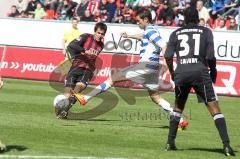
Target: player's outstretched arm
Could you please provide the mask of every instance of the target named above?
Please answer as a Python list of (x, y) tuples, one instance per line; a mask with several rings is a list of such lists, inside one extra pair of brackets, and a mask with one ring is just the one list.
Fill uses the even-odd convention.
[(88, 36), (88, 34), (82, 34), (79, 38), (75, 39), (69, 43), (68, 47), (67, 45), (67, 50), (70, 54), (71, 58), (72, 58), (80, 54), (85, 52), (86, 51), (84, 47), (83, 46)]
[(125, 32), (121, 33), (121, 36), (125, 38), (130, 38), (140, 40), (143, 38), (143, 34), (141, 33), (137, 34), (129, 35)]

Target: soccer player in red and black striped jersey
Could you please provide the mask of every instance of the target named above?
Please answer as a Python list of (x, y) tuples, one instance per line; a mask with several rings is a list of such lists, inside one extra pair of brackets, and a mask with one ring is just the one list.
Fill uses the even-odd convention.
[(97, 57), (102, 50), (104, 46), (103, 39), (106, 33), (107, 29), (107, 25), (103, 23), (100, 22), (95, 25), (94, 30), (94, 34), (89, 34), (87, 33), (83, 34), (78, 38), (69, 43), (67, 50), (69, 53), (71, 57), (72, 61), (72, 65), (66, 77), (65, 82), (64, 95), (69, 98), (69, 102), (70, 102), (69, 106), (67, 110), (58, 110), (56, 107), (55, 110), (56, 114), (58, 118), (65, 118), (67, 115), (68, 110), (70, 109), (73, 104), (75, 104), (76, 100), (72, 95), (71, 97), (71, 92), (74, 92), (79, 93), (84, 90), (87, 86), (89, 81), (92, 79), (95, 68), (95, 64)]
[[(196, 8), (190, 7), (185, 10), (184, 14), (186, 26), (180, 28), (173, 32), (170, 36), (166, 51), (164, 56), (166, 60), (170, 72), (175, 84), (175, 107), (173, 112), (170, 116), (170, 122), (168, 138), (166, 149), (167, 151), (172, 150), (176, 150), (175, 141), (176, 136), (178, 127), (178, 124), (190, 91), (192, 87), (193, 88), (201, 102), (204, 102), (213, 118), (214, 121), (217, 128), (223, 144), (223, 151), (226, 156), (235, 156), (234, 152), (230, 146), (230, 142), (227, 130), (225, 119), (220, 109), (218, 102), (217, 96), (214, 90), (213, 83), (215, 83), (217, 75), (216, 64), (216, 59), (214, 53), (214, 47), (213, 36), (211, 30), (207, 28), (202, 26), (198, 26), (199, 19), (198, 12)], [(177, 66), (173, 71), (173, 57), (176, 52)]]

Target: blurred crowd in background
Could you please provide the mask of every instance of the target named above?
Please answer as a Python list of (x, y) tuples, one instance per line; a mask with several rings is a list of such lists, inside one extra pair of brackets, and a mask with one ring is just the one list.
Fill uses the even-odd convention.
[(161, 26), (171, 26), (175, 27), (184, 25), (184, 20), (183, 13), (185, 8), (192, 6), (197, 8), (199, 12), (199, 25), (205, 26), (217, 30), (239, 30), (238, 22), (240, 21), (239, 13), (240, 7), (240, 0), (16, 0), (16, 3), (9, 8), (9, 12), (5, 16), (19, 18), (25, 18), (51, 20), (58, 20), (65, 21), (73, 19), (71, 18), (76, 18), (80, 21), (91, 22), (104, 22), (113, 23), (136, 24), (135, 18), (137, 13), (147, 9), (151, 10), (154, 24)]

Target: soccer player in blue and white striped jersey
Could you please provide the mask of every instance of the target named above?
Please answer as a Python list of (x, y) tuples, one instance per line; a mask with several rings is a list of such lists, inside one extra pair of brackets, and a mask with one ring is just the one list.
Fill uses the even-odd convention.
[(160, 54), (162, 49), (165, 48), (166, 42), (161, 38), (160, 34), (155, 26), (150, 25), (144, 26), (142, 23), (144, 22), (140, 19), (138, 22), (140, 26), (140, 28), (144, 29), (144, 31), (141, 46), (140, 54), (140, 58), (139, 62), (144, 62), (151, 63), (151, 68), (154, 69), (158, 69), (159, 64), (159, 60)]
[(154, 102), (163, 108), (166, 112), (173, 112), (173, 108), (171, 107), (169, 102), (160, 97), (159, 90), (173, 90), (173, 85), (170, 83), (166, 84), (161, 77), (165, 73), (166, 69), (166, 65), (162, 63), (160, 65), (159, 61), (160, 53), (166, 48), (166, 44), (160, 35), (156, 27), (152, 25), (152, 16), (150, 11), (147, 10), (137, 15), (137, 21), (140, 28), (144, 30), (144, 32), (140, 34), (129, 35), (125, 32), (121, 34), (125, 38), (131, 38), (135, 39), (142, 40), (140, 54), (140, 58), (137, 64), (132, 65), (114, 73), (107, 80), (96, 87), (96, 88), (86, 95), (74, 94), (76, 98), (77, 98), (81, 105), (85, 105), (91, 98), (101, 93), (106, 91), (116, 82), (128, 80), (141, 84), (148, 89), (149, 95)]

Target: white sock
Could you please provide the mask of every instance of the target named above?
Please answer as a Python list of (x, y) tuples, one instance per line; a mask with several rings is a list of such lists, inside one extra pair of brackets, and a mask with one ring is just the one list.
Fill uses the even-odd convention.
[[(159, 103), (160, 106), (168, 113), (169, 113), (173, 112), (173, 108), (171, 107), (170, 103), (165, 100), (161, 98), (160, 102)], [(184, 120), (181, 114), (180, 122), (179, 123), (183, 122)]]
[(184, 121), (182, 115), (181, 116), (179, 123), (183, 122)]
[(170, 103), (165, 100), (161, 98), (159, 104), (165, 111), (169, 113), (169, 112), (173, 112), (173, 108), (171, 107)]
[(90, 92), (88, 94), (84, 95), (84, 99), (87, 101), (88, 101), (93, 97), (99, 94), (108, 90), (111, 86), (107, 81), (106, 81), (102, 83), (96, 87)]

